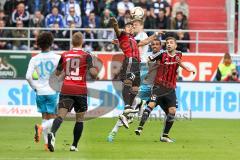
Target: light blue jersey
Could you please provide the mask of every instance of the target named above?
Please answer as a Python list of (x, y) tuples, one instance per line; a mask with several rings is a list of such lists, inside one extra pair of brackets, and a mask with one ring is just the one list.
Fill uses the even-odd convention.
[[(33, 89), (35, 89), (37, 93), (37, 95), (51, 95), (56, 93), (56, 91), (51, 87), (49, 82), (51, 76), (56, 69), (57, 66), (61, 56), (56, 54), (52, 52), (44, 52), (46, 53), (41, 53), (31, 58), (26, 75), (26, 78)], [(32, 76), (35, 71), (37, 72), (38, 78), (37, 80), (34, 80)]]
[[(36, 95), (36, 100), (38, 111), (38, 112), (43, 113), (56, 114), (57, 108), (58, 98), (58, 94), (50, 85), (50, 79), (52, 75), (56, 69), (57, 66), (61, 56), (56, 54), (52, 52), (45, 52), (37, 55), (31, 58), (26, 75), (26, 79), (27, 79), (30, 85), (36, 92), (37, 96)], [(34, 80), (33, 73), (36, 72), (37, 76), (37, 80)]]

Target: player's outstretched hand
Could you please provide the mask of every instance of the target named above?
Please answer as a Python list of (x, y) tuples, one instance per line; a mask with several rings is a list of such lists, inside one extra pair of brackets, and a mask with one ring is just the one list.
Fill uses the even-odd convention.
[(111, 17), (110, 20), (110, 24), (113, 26), (118, 25), (118, 22), (116, 18), (115, 17)]

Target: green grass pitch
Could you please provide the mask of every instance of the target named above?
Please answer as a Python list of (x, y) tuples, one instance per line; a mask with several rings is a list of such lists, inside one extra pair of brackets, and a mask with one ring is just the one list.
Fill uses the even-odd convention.
[(162, 130), (162, 121), (158, 120), (152, 120), (146, 123), (142, 136), (135, 136), (134, 131), (137, 126), (138, 122), (135, 121), (130, 127), (130, 129), (121, 128), (113, 144), (106, 141), (106, 137), (116, 121), (116, 119), (107, 118), (88, 120), (90, 121), (85, 122), (83, 134), (79, 144), (79, 152), (69, 152), (69, 148), (72, 141), (72, 130), (74, 125), (74, 121), (65, 121), (62, 125), (57, 134), (56, 141), (56, 151), (53, 153), (47, 152), (43, 150), (43, 140), (38, 144), (33, 143), (34, 124), (42, 122), (40, 118), (12, 118), (0, 117), (0, 159), (6, 160), (10, 159), (47, 160), (51, 160), (60, 159), (64, 160), (91, 159), (147, 159), (170, 160), (237, 160), (240, 156), (240, 120), (203, 119), (181, 120), (176, 121), (171, 132), (171, 137), (176, 139), (176, 143), (171, 144), (159, 142), (159, 137)]

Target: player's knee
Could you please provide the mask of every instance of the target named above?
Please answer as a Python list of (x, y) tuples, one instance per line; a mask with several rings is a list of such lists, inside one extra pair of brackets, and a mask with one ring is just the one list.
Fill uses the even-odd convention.
[(152, 109), (156, 106), (156, 102), (152, 101), (151, 100), (148, 104), (148, 106), (152, 108)]
[(175, 114), (169, 113), (168, 112), (166, 119), (167, 122), (173, 122), (175, 119)]
[(147, 106), (143, 112), (142, 119), (145, 120), (148, 118), (152, 110), (152, 107), (151, 109), (148, 105), (148, 108)]
[(176, 107), (171, 107), (168, 109), (168, 113), (175, 114), (176, 112)]
[(83, 122), (84, 120), (84, 113), (82, 111), (81, 113), (77, 113), (76, 116), (76, 122)]

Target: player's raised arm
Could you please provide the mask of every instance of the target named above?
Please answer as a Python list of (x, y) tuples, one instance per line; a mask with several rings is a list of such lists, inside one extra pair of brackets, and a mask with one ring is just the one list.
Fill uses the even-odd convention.
[(162, 32), (155, 32), (154, 34), (147, 38), (143, 40), (138, 43), (138, 47), (147, 45), (148, 44), (155, 40), (161, 33), (162, 35)]
[(119, 31), (119, 26), (116, 18), (115, 17), (111, 17), (110, 19), (110, 23), (112, 27), (113, 27), (117, 37), (119, 37), (121, 33), (120, 29)]

